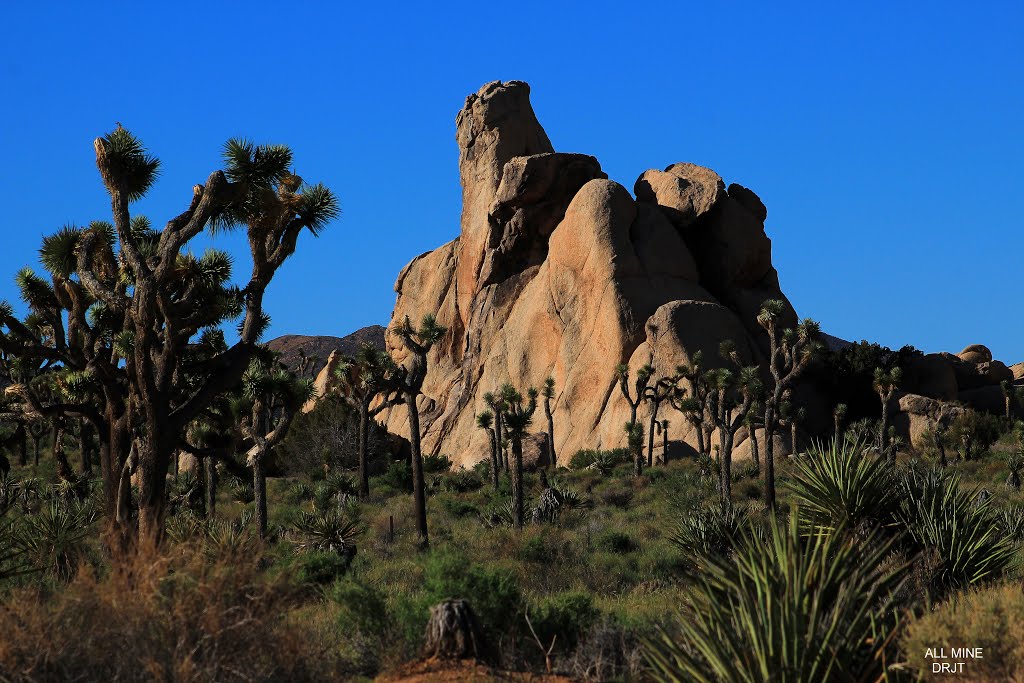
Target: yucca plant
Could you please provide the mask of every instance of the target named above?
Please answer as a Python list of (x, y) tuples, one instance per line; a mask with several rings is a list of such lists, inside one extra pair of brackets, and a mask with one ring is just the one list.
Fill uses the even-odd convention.
[(25, 517), (19, 529), (19, 541), (34, 565), (64, 581), (70, 580), (76, 571), (79, 560), (84, 556), (89, 527), (94, 520), (94, 513), (88, 506), (51, 500), (37, 514)]
[(356, 540), (363, 532), (357, 521), (332, 510), (323, 512), (303, 513), (295, 526), (302, 539), (297, 544), (297, 549), (336, 553), (343, 556), (353, 557), (356, 553)]
[(737, 541), (750, 526), (750, 520), (746, 508), (738, 506), (726, 506), (711, 504), (694, 507), (681, 515), (669, 537), (670, 542), (686, 554), (687, 564), (691, 569), (699, 569), (705, 565), (708, 558), (726, 558), (730, 556)]
[(1009, 471), (1005, 486), (1014, 490), (1020, 490), (1022, 483), (1022, 471), (1024, 471), (1024, 452), (1019, 451), (1009, 454), (1006, 458), (1007, 466)]
[(1024, 505), (1018, 505), (1003, 509), (999, 512), (998, 519), (998, 526), (1003, 535), (1015, 542), (1019, 543), (1024, 542)]
[(977, 495), (979, 491), (962, 489), (959, 475), (951, 475), (942, 470), (930, 469), (923, 471), (908, 471), (901, 480), (899, 496), (899, 521), (906, 530), (909, 549), (920, 553), (929, 559), (930, 573), (926, 580), (929, 597), (937, 599), (952, 591), (1002, 577), (1014, 566), (1018, 544), (1003, 533), (992, 505), (992, 498)]
[(9, 508), (0, 507), (0, 582), (21, 575), (37, 571), (29, 560), (28, 550), (21, 540), (19, 532), (12, 522), (4, 518)]
[(511, 527), (515, 525), (515, 505), (513, 500), (510, 498), (489, 510), (482, 516), (481, 520), (484, 526), (488, 528)]
[(883, 460), (866, 456), (864, 442), (847, 440), (841, 441), (833, 440), (827, 445), (815, 442), (807, 452), (806, 457), (793, 459), (792, 477), (786, 485), (798, 499), (799, 521), (805, 532), (832, 531), (840, 526), (858, 533), (874, 528), (892, 529), (896, 523), (897, 498), (895, 484), (891, 469)]
[(906, 566), (885, 565), (892, 544), (873, 533), (862, 539), (851, 533), (814, 534), (808, 538), (793, 515), (788, 524), (772, 516), (765, 539), (748, 528), (743, 533), (732, 557), (709, 557), (692, 595), (691, 608), (679, 616), (674, 630), (659, 628), (659, 635), (645, 641), (644, 655), (655, 681), (742, 682), (876, 681), (884, 677), (900, 622), (893, 605), (895, 593), (905, 579)]

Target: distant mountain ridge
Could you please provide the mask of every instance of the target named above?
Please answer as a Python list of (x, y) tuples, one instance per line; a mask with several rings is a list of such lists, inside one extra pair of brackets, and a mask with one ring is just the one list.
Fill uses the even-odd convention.
[(343, 337), (328, 336), (286, 335), (271, 340), (267, 345), (273, 350), (281, 354), (281, 361), (294, 372), (299, 373), (303, 353), (314, 361), (301, 374), (305, 377), (315, 378), (326, 364), (332, 351), (338, 351), (344, 355), (352, 355), (365, 343), (380, 349), (385, 347), (384, 336), (386, 328), (379, 325), (370, 325)]

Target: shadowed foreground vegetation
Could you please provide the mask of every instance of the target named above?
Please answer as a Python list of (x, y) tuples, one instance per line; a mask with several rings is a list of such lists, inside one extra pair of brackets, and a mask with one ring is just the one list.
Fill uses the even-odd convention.
[[(421, 653), (430, 607), (450, 597), (469, 601), (492, 653), (491, 663), (505, 670), (551, 672), (585, 680), (914, 680), (925, 648), (964, 644), (985, 648), (985, 661), (973, 680), (1003, 680), (1021, 675), (1019, 643), (1024, 614), (1017, 570), (1024, 523), (1024, 496), (1007, 481), (1007, 460), (1018, 447), (1009, 433), (984, 456), (945, 467), (902, 455), (895, 465), (853, 442), (827, 446), (777, 463), (780, 513), (776, 522), (763, 505), (763, 481), (752, 466), (739, 462), (732, 475), (733, 507), (720, 507), (719, 468), (708, 458), (674, 461), (635, 477), (629, 452), (582, 452), (544, 475), (561, 503), (518, 531), (508, 476), (493, 491), (488, 465), (449, 471), (446, 458), (424, 457), (432, 546), (423, 551), (412, 510), (412, 472), (407, 462), (372, 459), (369, 499), (357, 500), (358, 478), (338, 461), (327, 476), (319, 466), (268, 481), (268, 534), (261, 541), (254, 516), (252, 483), (223, 473), (215, 521), (201, 520), (191, 473), (169, 480), (168, 540), (159, 551), (113, 562), (99, 542), (101, 498), (95, 482), (76, 492), (42, 483), (53, 480), (50, 461), (15, 468), (0, 483), (3, 510), (0, 680), (310, 680), (371, 678), (388, 672), (397, 678)], [(542, 500), (541, 474), (524, 474), (527, 520)], [(292, 436), (308, 444), (308, 425), (318, 424), (315, 414), (298, 424)]]

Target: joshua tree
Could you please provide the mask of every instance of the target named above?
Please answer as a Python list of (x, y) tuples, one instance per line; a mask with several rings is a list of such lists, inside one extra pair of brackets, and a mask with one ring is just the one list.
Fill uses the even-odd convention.
[(668, 460), (668, 453), (669, 445), (668, 430), (671, 422), (667, 419), (663, 419), (659, 422), (655, 423), (663, 439), (663, 449), (662, 464), (667, 466)]
[(895, 463), (895, 451), (890, 452), (889, 446), (889, 409), (892, 398), (902, 379), (902, 371), (898, 367), (888, 371), (882, 368), (875, 368), (873, 385), (880, 399), (882, 412), (879, 430), (879, 440), (880, 456), (887, 457)]
[(489, 438), (491, 458), (491, 471), (492, 483), (495, 490), (499, 489), (499, 469), (498, 446), (496, 433), (494, 415), (489, 408), (476, 415), (476, 426), (486, 432)]
[[(357, 449), (359, 475), (359, 497), (365, 500), (369, 495), (369, 473), (368, 460), (370, 420), (384, 410), (402, 402), (401, 393), (397, 391), (397, 367), (388, 353), (365, 343), (357, 352), (355, 357), (339, 364), (335, 372), (340, 382), (339, 387), (345, 397), (356, 408), (359, 418)], [(371, 407), (378, 398), (382, 398), (376, 406)]]
[(512, 461), (512, 483), (513, 523), (516, 528), (522, 528), (524, 524), (523, 462), (522, 440), (537, 408), (538, 391), (531, 386), (527, 392), (527, 400), (525, 405), (522, 394), (510, 384), (505, 384), (501, 391), (503, 402), (507, 406), (506, 421), (511, 441)]
[[(684, 415), (696, 431), (698, 444), (697, 451), (703, 456), (711, 455), (711, 433), (713, 429), (713, 422), (710, 418), (710, 408), (711, 392), (704, 377), (703, 352), (698, 350), (692, 357), (689, 365), (681, 365), (676, 368), (676, 388), (670, 399), (672, 406)], [(684, 378), (689, 384), (689, 391), (678, 383)]]
[(833, 410), (834, 426), (834, 439), (838, 444), (842, 441), (845, 419), (848, 409), (847, 405), (843, 403), (838, 403)]
[(429, 547), (429, 539), (426, 512), (426, 500), (417, 399), (420, 394), (427, 369), (427, 355), (430, 350), (444, 335), (448, 331), (445, 327), (438, 324), (433, 314), (425, 314), (419, 328), (414, 328), (408, 315), (393, 330), (411, 354), (410, 360), (397, 377), (397, 384), (405, 400), (409, 415), (413, 482), (414, 512), (420, 544), (423, 548)]
[(654, 371), (650, 363), (638, 369), (632, 391), (630, 387), (629, 378), (630, 373), (628, 365), (622, 363), (616, 367), (616, 374), (620, 391), (630, 406), (631, 416), (626, 431), (630, 445), (632, 458), (634, 462), (634, 476), (641, 476), (643, 468), (643, 441), (641, 436), (638, 448), (633, 446), (633, 439), (636, 433), (642, 433), (642, 426), (638, 431), (637, 411), (640, 403), (644, 400), (649, 381)]
[(806, 418), (806, 408), (803, 406), (790, 410), (789, 419), (789, 425), (791, 433), (790, 438), (791, 448), (793, 455), (797, 455), (798, 439), (798, 427)]
[(504, 415), (506, 408), (503, 403), (501, 398), (500, 393), (490, 392), (486, 392), (483, 396), (483, 400), (493, 414), (494, 418), (494, 431), (496, 440), (498, 471), (504, 470), (508, 472), (509, 466), (506, 450), (507, 440), (505, 435), (504, 422)]
[(1003, 380), (1000, 384), (1003, 393), (1004, 401), (1004, 407), (1005, 419), (1008, 421), (1012, 419), (1012, 405), (1014, 394), (1012, 385), (1009, 381)]
[(653, 384), (646, 387), (643, 394), (643, 399), (651, 405), (651, 411), (648, 429), (648, 444), (647, 463), (648, 467), (652, 467), (654, 463), (653, 453), (655, 433), (658, 428), (658, 415), (661, 404), (671, 397), (676, 385), (676, 380), (672, 377), (663, 377)]
[[(43, 410), (91, 419), (98, 432), (107, 511), (115, 506), (127, 471), (131, 445), (135, 446), (139, 483), (139, 535), (145, 545), (157, 544), (162, 536), (166, 480), (172, 456), (178, 451), (189, 426), (219, 394), (237, 386), (269, 321), (263, 309), (264, 293), (279, 268), (293, 253), (302, 230), (317, 234), (339, 213), (337, 200), (323, 185), (308, 186), (289, 170), (293, 159), (287, 146), (257, 146), (245, 140), (230, 140), (224, 148), (225, 170), (212, 173), (203, 184), (194, 186), (188, 208), (157, 231), (144, 218), (131, 216), (130, 205), (144, 196), (156, 180), (159, 163), (132, 134), (120, 127), (94, 142), (97, 167), (111, 201), (113, 224), (97, 222), (84, 229), (70, 226), (44, 240), (42, 259), (53, 283), (35, 277), (37, 315), (45, 320), (50, 331), (43, 335), (9, 316), (0, 316), (8, 331), (4, 341), (42, 361), (93, 374), (103, 400), (98, 404), (47, 404)], [(231, 284), (231, 258), (221, 252), (209, 251), (198, 259), (187, 252), (189, 242), (205, 229), (229, 229), (235, 226), (245, 227), (252, 259), (251, 276), (241, 289)], [(197, 358), (193, 351), (198, 333), (240, 316), (238, 342), (216, 355)]]
[(551, 403), (555, 394), (555, 382), (554, 378), (549, 376), (545, 381), (541, 391), (548, 430), (547, 453), (549, 464), (553, 467), (557, 467), (557, 463), (554, 442), (554, 438), (553, 418), (551, 408)]
[[(719, 490), (722, 506), (731, 507), (731, 469), (733, 445), (735, 436), (755, 402), (761, 390), (761, 383), (758, 367), (743, 367), (738, 374), (726, 368), (718, 368), (707, 371), (705, 378), (711, 390), (711, 418), (719, 432)], [(739, 358), (731, 341), (724, 341), (721, 346), (721, 354), (740, 367)]]
[(643, 461), (643, 452), (644, 430), (643, 425), (639, 422), (626, 422), (623, 427), (627, 437), (627, 446), (634, 463), (634, 476), (640, 476), (642, 473)]
[(940, 465), (943, 469), (948, 465), (948, 461), (946, 451), (946, 429), (940, 424), (936, 424), (935, 428), (932, 432), (932, 437), (934, 445), (939, 455)]
[(751, 457), (755, 467), (758, 472), (760, 471), (760, 462), (759, 445), (757, 431), (760, 425), (760, 413), (762, 413), (763, 407), (759, 401), (755, 401), (748, 412), (743, 421), (743, 425), (746, 427), (751, 444)]
[(757, 318), (758, 323), (767, 332), (769, 340), (769, 369), (773, 384), (765, 399), (764, 425), (765, 431), (765, 504), (774, 512), (776, 504), (773, 437), (778, 425), (778, 413), (785, 392), (806, 369), (814, 356), (824, 348), (819, 340), (820, 327), (814, 320), (806, 319), (799, 323), (796, 330), (778, 328), (786, 306), (782, 300), (766, 300)]
[(260, 359), (256, 359), (242, 378), (242, 402), (240, 429), (242, 435), (253, 443), (247, 454), (247, 463), (253, 470), (254, 499), (260, 538), (267, 535), (266, 459), (271, 450), (284, 439), (296, 414), (305, 402), (315, 395), (310, 380), (302, 380), (282, 369), (274, 369)]

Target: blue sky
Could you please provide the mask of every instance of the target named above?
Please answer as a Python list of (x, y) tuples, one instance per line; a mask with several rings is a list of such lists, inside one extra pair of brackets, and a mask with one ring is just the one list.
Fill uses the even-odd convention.
[[(801, 315), (815, 317), (833, 335), (938, 351), (984, 342), (1005, 362), (1024, 361), (1024, 318), (1020, 314), (1020, 261), (1024, 248), (1024, 129), (1024, 6), (1019, 2), (970, 6), (960, 3), (675, 3), (445, 3), (429, 9), (422, 3), (144, 3), (153, 7), (126, 10), (123, 3), (22, 3), (4, 9), (0, 41), (0, 136), (5, 163), (0, 186), (0, 298), (17, 299), (11, 276), (34, 259), (40, 237), (66, 223), (108, 218), (109, 204), (95, 170), (91, 141), (121, 121), (163, 160), (163, 174), (151, 194), (135, 207), (160, 225), (187, 205), (191, 186), (217, 167), (221, 144), (232, 135), (290, 144), (302, 177), (327, 183), (340, 196), (345, 215), (317, 240), (304, 236), (297, 253), (275, 280), (265, 302), (274, 322), (271, 333), (341, 334), (390, 318), (395, 277), (406, 261), (455, 237), (460, 209), (454, 119), (465, 97), (487, 81), (517, 79), (532, 83), (534, 108), (557, 150), (595, 154), (610, 177), (630, 188), (643, 170), (681, 161), (697, 162), (755, 190), (770, 209), (767, 225), (783, 287)], [(218, 238), (217, 245), (244, 254), (238, 237)]]

